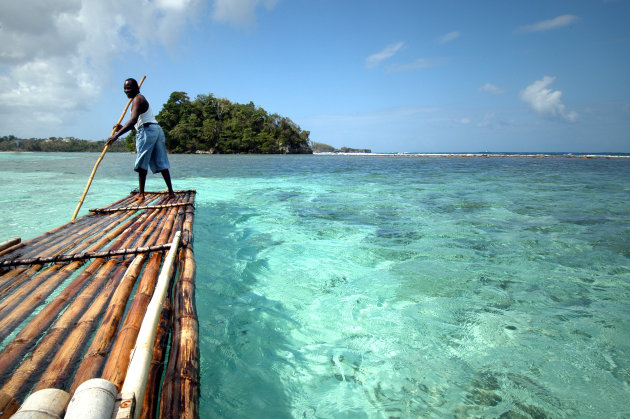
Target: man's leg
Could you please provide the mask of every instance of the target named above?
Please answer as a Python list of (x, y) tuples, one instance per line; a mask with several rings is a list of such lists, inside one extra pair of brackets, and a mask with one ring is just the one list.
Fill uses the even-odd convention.
[(145, 197), (144, 192), (147, 174), (147, 170), (139, 168), (136, 170), (138, 171), (139, 185), (139, 196), (142, 201)]
[(167, 186), (170, 198), (174, 198), (174, 193), (171, 182), (170, 173), (168, 169), (165, 169), (160, 172), (162, 175)]

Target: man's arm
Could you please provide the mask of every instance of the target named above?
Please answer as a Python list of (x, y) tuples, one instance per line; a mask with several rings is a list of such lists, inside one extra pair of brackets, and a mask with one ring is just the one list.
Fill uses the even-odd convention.
[(143, 106), (148, 101), (141, 95), (139, 94), (134, 97), (132, 104), (131, 116), (129, 120), (119, 130), (109, 137), (106, 143), (107, 145), (111, 145), (114, 142), (120, 137), (132, 129), (137, 122), (139, 117), (142, 112), (140, 112), (143, 107), (145, 112), (148, 106)]

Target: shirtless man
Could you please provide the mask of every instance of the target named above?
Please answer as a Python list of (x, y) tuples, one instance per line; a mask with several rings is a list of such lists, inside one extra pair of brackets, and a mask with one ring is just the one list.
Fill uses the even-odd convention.
[(128, 98), (133, 99), (130, 119), (122, 126), (118, 125), (114, 134), (108, 138), (106, 144), (110, 145), (120, 137), (135, 127), (136, 131), (136, 142), (137, 156), (134, 167), (139, 177), (139, 200), (143, 201), (145, 184), (149, 166), (153, 173), (161, 172), (168, 189), (169, 197), (174, 198), (169, 169), (170, 166), (165, 145), (165, 137), (163, 131), (155, 118), (148, 101), (140, 92), (137, 80), (130, 78), (124, 81), (124, 91)]

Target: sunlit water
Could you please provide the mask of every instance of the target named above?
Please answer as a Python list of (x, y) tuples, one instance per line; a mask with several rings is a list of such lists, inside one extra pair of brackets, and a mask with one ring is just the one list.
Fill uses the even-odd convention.
[[(196, 189), (195, 250), (197, 265), (197, 304), (200, 326), (202, 417), (506, 417), (629, 417), (630, 408), (630, 159), (384, 157), (336, 156), (221, 156), (171, 155), (175, 189)], [(17, 235), (27, 240), (69, 220), (99, 154), (0, 154), (0, 241)], [(137, 186), (130, 154), (108, 154), (98, 171), (80, 215), (118, 199)], [(164, 189), (160, 176), (150, 176), (148, 189)]]

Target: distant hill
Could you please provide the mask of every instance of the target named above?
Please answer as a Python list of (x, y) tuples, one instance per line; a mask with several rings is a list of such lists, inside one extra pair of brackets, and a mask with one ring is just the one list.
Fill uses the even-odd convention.
[(312, 142), (311, 147), (314, 153), (319, 153), (331, 152), (333, 153), (371, 153), (371, 149), (357, 149), (346, 147), (342, 147), (338, 149), (330, 145), (323, 143), (316, 142)]
[[(45, 139), (32, 138), (24, 139), (9, 135), (0, 137), (0, 151), (11, 152), (102, 152), (106, 141), (92, 141), (77, 139), (72, 137), (68, 138), (52, 137)], [(109, 151), (118, 152), (127, 151), (124, 143), (120, 142), (116, 142), (110, 146)]]

